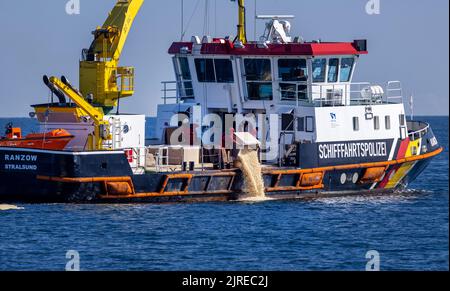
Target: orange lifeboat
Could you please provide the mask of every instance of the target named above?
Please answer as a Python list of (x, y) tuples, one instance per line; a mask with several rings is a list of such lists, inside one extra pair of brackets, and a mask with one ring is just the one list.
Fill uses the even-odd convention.
[(1, 138), (0, 139), (0, 147), (32, 148), (33, 149), (58, 150), (63, 150), (66, 146), (74, 137), (67, 131), (63, 129), (56, 129), (46, 133), (37, 133), (29, 134), (22, 138), (21, 128), (15, 128), (11, 126), (13, 125), (8, 125), (6, 131), (6, 136)]

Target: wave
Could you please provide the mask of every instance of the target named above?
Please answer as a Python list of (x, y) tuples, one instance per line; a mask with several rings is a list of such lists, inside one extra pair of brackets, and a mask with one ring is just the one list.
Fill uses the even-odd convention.
[(15, 205), (1, 204), (0, 205), (0, 211), (15, 210), (21, 210), (25, 209), (23, 207), (19, 207)]

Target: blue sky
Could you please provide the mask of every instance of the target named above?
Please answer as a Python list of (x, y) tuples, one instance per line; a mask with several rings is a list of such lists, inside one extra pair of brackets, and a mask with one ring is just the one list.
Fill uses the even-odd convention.
[[(390, 80), (400, 80), (403, 84), (405, 95), (413, 94), (415, 98), (415, 113), (419, 115), (448, 115), (449, 93), (449, 0), (380, 0), (381, 10), (379, 15), (367, 15), (365, 8), (367, 0), (257, 0), (257, 14), (292, 14), (297, 17), (292, 22), (292, 34), (302, 36), (305, 40), (321, 39), (325, 41), (350, 41), (354, 39), (367, 38), (369, 42), (369, 55), (362, 57), (356, 72), (355, 81), (366, 81), (383, 84)], [(81, 10), (79, 15), (67, 15), (65, 10), (66, 0), (16, 0), (12, 1), (0, 1), (0, 24), (3, 29), (0, 50), (0, 117), (25, 116), (31, 111), (30, 104), (47, 102), (49, 94), (41, 80), (43, 74), (68, 76), (74, 84), (78, 84), (78, 63), (82, 48), (88, 47), (92, 39), (90, 32), (102, 23), (117, 0), (80, 0)], [(152, 115), (156, 113), (156, 104), (160, 102), (161, 81), (174, 79), (170, 56), (166, 53), (172, 41), (179, 40), (181, 27), (180, 14), (181, 0), (168, 0), (162, 1), (146, 0), (135, 22), (122, 55), (121, 64), (136, 67), (136, 95), (121, 102), (121, 112), (138, 113)], [(219, 36), (234, 35), (237, 19), (236, 4), (228, 0), (209, 0), (209, 24), (205, 27), (205, 0), (189, 0), (185, 0), (185, 23), (194, 15), (186, 33), (187, 40), (192, 35), (202, 35), (206, 30), (209, 34)], [(248, 36), (253, 40), (254, 30), (253, 20), (255, 0), (247, 0)], [(265, 23), (258, 21), (257, 36), (262, 33)], [(192, 13), (198, 1), (197, 12)]]

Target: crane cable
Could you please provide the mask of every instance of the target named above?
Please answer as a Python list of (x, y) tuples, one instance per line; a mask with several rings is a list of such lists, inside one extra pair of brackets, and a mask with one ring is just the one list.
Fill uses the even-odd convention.
[(203, 31), (203, 35), (208, 35), (209, 33), (209, 1), (207, 0), (205, 0), (205, 5), (204, 12), (205, 10), (204, 16)]
[(186, 33), (190, 26), (192, 20), (197, 10), (201, 0), (197, 0), (196, 4), (195, 5), (194, 9), (191, 16), (190, 17), (187, 23), (186, 28), (183, 32), (181, 36), (181, 39), (183, 39)]

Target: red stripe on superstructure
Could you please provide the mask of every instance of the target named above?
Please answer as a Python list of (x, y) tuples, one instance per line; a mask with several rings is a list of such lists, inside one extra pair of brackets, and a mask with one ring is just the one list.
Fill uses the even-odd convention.
[(315, 43), (310, 45), (312, 48), (313, 55), (344, 55), (351, 54), (349, 55), (360, 54), (367, 54), (367, 52), (358, 51), (354, 46), (353, 43)]
[[(356, 55), (367, 54), (367, 51), (359, 51), (355, 48), (354, 43), (349, 42), (333, 43), (299, 43), (277, 44), (268, 44), (266, 48), (261, 48), (255, 43), (247, 43), (244, 48), (235, 47), (231, 41), (227, 40), (214, 39), (213, 43), (203, 43), (201, 49), (201, 54), (209, 55), (209, 54), (232, 55), (300, 55), (311, 56), (334, 55)], [(193, 43), (187, 42), (174, 42), (169, 50), (169, 54), (176, 54), (180, 53), (181, 48), (186, 47), (192, 52)]]
[(168, 50), (169, 54), (176, 54), (180, 53), (182, 47), (187, 47), (189, 51), (192, 51), (193, 43), (191, 42), (174, 42)]

